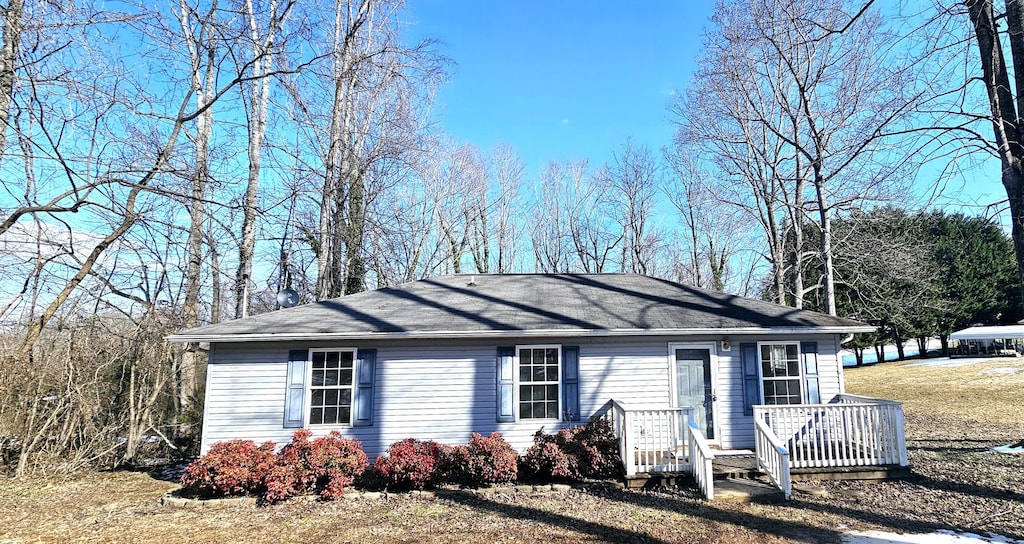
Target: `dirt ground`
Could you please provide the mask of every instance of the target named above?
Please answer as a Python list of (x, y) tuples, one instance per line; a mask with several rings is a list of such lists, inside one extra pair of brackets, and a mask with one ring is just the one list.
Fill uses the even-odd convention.
[(875, 529), (920, 532), (948, 529), (995, 533), (1024, 540), (1024, 456), (991, 453), (990, 448), (1024, 438), (1024, 403), (1018, 401), (1024, 388), (1024, 361), (1001, 359), (959, 367), (906, 366), (898, 362), (846, 370), (847, 388), (852, 393), (904, 401), (913, 476), (905, 480), (888, 482), (816, 482), (829, 493), (825, 496), (798, 495), (786, 504), (704, 503), (691, 488), (642, 493), (608, 488), (535, 494), (520, 492), (499, 493), (483, 497), (467, 493), (451, 493), (433, 499), (406, 495), (325, 502), (293, 501), (273, 506), (242, 505), (217, 508), (178, 508), (161, 505), (159, 499), (176, 485), (146, 472), (86, 472), (63, 478), (29, 478), (0, 482), (0, 542), (217, 542), (224, 541), (257, 542), (322, 541), (347, 542), (489, 542), (546, 541), (667, 543), (672, 542), (839, 542), (842, 531)]

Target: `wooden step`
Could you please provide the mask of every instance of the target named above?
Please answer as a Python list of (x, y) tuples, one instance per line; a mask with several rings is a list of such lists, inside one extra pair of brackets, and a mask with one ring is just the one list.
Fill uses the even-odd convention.
[(784, 495), (781, 491), (769, 484), (756, 480), (741, 478), (731, 478), (723, 480), (716, 480), (714, 484), (714, 501), (735, 502), (784, 502)]
[(680, 487), (692, 487), (694, 483), (693, 477), (689, 473), (667, 472), (660, 472), (656, 473), (642, 473), (626, 479), (625, 486), (629, 489), (650, 489)]
[(758, 479), (760, 472), (757, 467), (757, 462), (755, 457), (751, 455), (735, 455), (727, 456), (715, 457), (712, 462), (712, 466), (713, 476), (716, 481), (720, 480), (735, 479)]

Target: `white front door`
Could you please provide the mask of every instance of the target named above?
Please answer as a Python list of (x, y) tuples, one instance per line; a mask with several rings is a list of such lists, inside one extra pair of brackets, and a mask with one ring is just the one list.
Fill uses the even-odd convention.
[(677, 345), (672, 347), (673, 368), (675, 376), (676, 406), (683, 407), (690, 406), (694, 408), (694, 417), (706, 438), (712, 441), (715, 439), (714, 394), (712, 360), (713, 351), (712, 347)]

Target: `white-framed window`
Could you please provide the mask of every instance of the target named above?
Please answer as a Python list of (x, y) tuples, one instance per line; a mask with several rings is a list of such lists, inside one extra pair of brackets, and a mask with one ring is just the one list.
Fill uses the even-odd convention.
[(803, 403), (802, 381), (799, 344), (786, 342), (758, 343), (759, 363), (759, 369), (762, 385), (762, 399), (764, 404), (768, 405), (791, 404), (799, 404)]
[(517, 406), (519, 419), (540, 419), (557, 420), (561, 418), (561, 345), (543, 345), (541, 346), (517, 346), (516, 351), (517, 370), (516, 374)]
[(355, 349), (312, 349), (310, 353), (309, 387), (307, 396), (309, 400), (308, 425), (350, 425), (352, 421), (353, 387), (356, 353)]

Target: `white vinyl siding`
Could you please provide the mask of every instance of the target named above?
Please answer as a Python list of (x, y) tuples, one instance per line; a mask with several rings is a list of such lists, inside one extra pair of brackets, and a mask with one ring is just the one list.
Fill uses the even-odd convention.
[[(550, 433), (574, 424), (560, 421), (521, 420), (514, 423), (497, 423), (496, 350), (498, 345), (530, 345), (526, 342), (462, 341), (447, 340), (368, 343), (352, 348), (377, 348), (373, 398), (373, 425), (364, 427), (322, 425), (311, 428), (316, 436), (338, 429), (343, 435), (361, 440), (371, 459), (382, 453), (391, 443), (406, 438), (431, 439), (450, 444), (466, 443), (471, 432), (486, 434), (498, 430), (521, 452), (530, 446), (535, 431)], [(237, 438), (287, 443), (295, 429), (283, 428), (288, 353), (290, 349), (320, 349), (333, 347), (290, 342), (251, 344), (216, 344), (211, 352), (207, 376), (207, 396), (202, 448), (205, 453), (213, 442)], [(613, 399), (631, 407), (671, 406), (669, 343), (719, 341), (712, 337), (598, 339), (554, 338), (552, 344), (579, 345), (580, 412), (582, 423)], [(793, 338), (766, 338), (734, 339), (732, 351), (717, 351), (716, 388), (720, 444), (725, 448), (753, 447), (753, 419), (744, 416), (739, 342), (787, 342)], [(825, 402), (840, 392), (840, 372), (835, 352), (836, 340), (829, 334), (799, 339), (817, 341), (821, 397)]]

